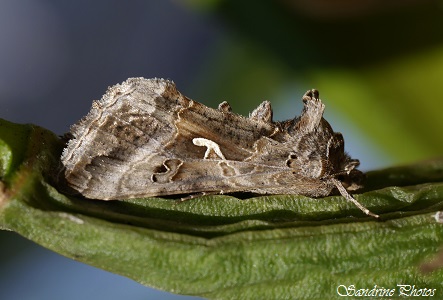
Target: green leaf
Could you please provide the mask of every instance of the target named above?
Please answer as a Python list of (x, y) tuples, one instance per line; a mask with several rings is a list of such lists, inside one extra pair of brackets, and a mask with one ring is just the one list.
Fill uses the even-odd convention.
[(0, 126), (0, 137), (1, 135), (0, 144), (0, 178), (9, 178), (13, 172), (20, 164), (24, 160), (25, 154), (26, 145), (27, 141), (26, 140), (32, 127), (15, 124), (1, 119)]
[[(172, 199), (151, 198), (120, 201), (99, 201), (64, 195), (58, 191), (59, 157), (64, 144), (55, 135), (37, 126), (12, 124), (1, 120), (0, 125), (0, 163), (3, 167), (0, 201), (0, 228), (11, 230), (49, 249), (71, 258), (133, 279), (143, 284), (176, 293), (195, 295), (217, 299), (256, 299), (257, 295), (269, 299), (330, 299), (341, 298), (337, 293), (337, 287), (342, 293), (345, 286), (370, 289), (375, 286), (396, 289), (395, 297), (399, 292), (398, 284), (408, 284), (420, 288), (435, 289), (435, 297), (442, 297), (443, 270), (431, 262), (432, 272), (422, 272), (443, 245), (443, 226), (435, 214), (443, 208), (443, 161), (432, 161), (416, 165), (370, 172), (365, 192), (355, 196), (359, 202), (382, 216), (380, 221), (366, 216), (342, 197), (334, 196), (318, 199), (288, 195), (259, 197), (240, 200), (231, 196), (207, 196), (180, 203)], [(16, 138), (10, 139), (12, 129)]]
[[(211, 12), (227, 27), (204, 66), (196, 82), (195, 97), (204, 100), (210, 99), (227, 100), (240, 107), (233, 110), (247, 112), (261, 100), (270, 100), (274, 106), (281, 100), (288, 101), (287, 107), (294, 107), (291, 117), (298, 111), (294, 106), (298, 105), (300, 97), (308, 88), (317, 88), (326, 105), (326, 114), (335, 113), (336, 118), (353, 124), (348, 126), (376, 151), (382, 153), (389, 161), (402, 164), (439, 156), (443, 151), (443, 139), (439, 138), (443, 124), (441, 113), (443, 109), (443, 91), (440, 87), (443, 64), (442, 30), (443, 26), (440, 3), (433, 1), (409, 3), (398, 1), (389, 8), (385, 5), (362, 6), (356, 1), (333, 2), (321, 1), (249, 1), (219, 0)], [(201, 1), (193, 1), (193, 8)]]

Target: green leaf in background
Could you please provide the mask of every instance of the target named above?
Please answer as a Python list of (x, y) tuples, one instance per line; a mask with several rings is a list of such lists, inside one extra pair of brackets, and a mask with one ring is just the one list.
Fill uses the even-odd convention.
[[(383, 2), (367, 5), (354, 1), (331, 2), (318, 0), (306, 1), (242, 1), (226, 0), (212, 1), (210, 6), (203, 1), (193, 0), (185, 2), (194, 8), (211, 7), (206, 13), (217, 16), (227, 32), (218, 43), (196, 83), (198, 87), (197, 98), (210, 100), (220, 94), (218, 101), (229, 100), (234, 103), (234, 111), (244, 112), (256, 106), (258, 101), (272, 99), (273, 105), (277, 100), (289, 99), (280, 92), (290, 86), (298, 90), (289, 100), (297, 99), (309, 88), (319, 89), (328, 111), (335, 110), (343, 118), (365, 135), (366, 140), (396, 164), (403, 164), (440, 156), (443, 151), (443, 140), (440, 136), (443, 123), (440, 113), (443, 109), (443, 91), (441, 87), (441, 76), (443, 68), (443, 11), (440, 1), (395, 1), (388, 4)], [(235, 108), (238, 103), (244, 104), (240, 110)]]
[(340, 298), (336, 290), (352, 285), (358, 288), (371, 289), (375, 286), (396, 289), (396, 297), (399, 292), (398, 283), (434, 290), (436, 297), (443, 297), (443, 270), (438, 264), (438, 251), (443, 244), (443, 225), (436, 215), (443, 207), (443, 161), (432, 161), (421, 164), (378, 171), (368, 173), (367, 191), (355, 197), (364, 205), (382, 216), (380, 221), (366, 216), (342, 197), (334, 196), (318, 199), (299, 196), (268, 196), (241, 200), (230, 196), (203, 197), (182, 203), (169, 199), (152, 198), (121, 201), (97, 201), (66, 196), (56, 190), (60, 155), (63, 145), (56, 135), (37, 126), (12, 124), (2, 120), (0, 124), (1, 166), (8, 166), (2, 174), (3, 187), (0, 196), (0, 228), (11, 230), (45, 247), (70, 258), (131, 278), (145, 285), (176, 293), (194, 295), (216, 299), (257, 299), (258, 295), (267, 299), (331, 299)]

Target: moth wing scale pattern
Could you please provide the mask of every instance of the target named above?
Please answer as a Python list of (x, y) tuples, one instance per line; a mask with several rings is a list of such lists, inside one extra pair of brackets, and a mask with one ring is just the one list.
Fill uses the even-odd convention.
[(334, 132), (329, 124), (323, 117), (324, 105), (319, 98), (317, 90), (309, 90), (303, 97), (304, 107), (301, 116), (282, 122), (273, 122), (271, 103), (265, 100), (247, 118), (234, 113), (227, 102), (222, 102), (216, 110), (190, 99), (180, 93), (172, 81), (160, 79), (131, 78), (121, 84), (110, 87), (100, 101), (94, 101), (90, 113), (71, 128), (71, 137), (61, 157), (67, 184), (86, 198), (108, 200), (156, 196), (181, 195), (200, 193), (215, 193), (250, 192), (260, 194), (298, 194), (316, 197), (327, 196), (336, 190), (368, 215), (379, 217), (362, 206), (348, 193), (347, 188), (354, 190), (358, 187), (363, 174), (357, 170), (358, 160), (352, 159), (344, 152), (344, 141), (341, 134)]

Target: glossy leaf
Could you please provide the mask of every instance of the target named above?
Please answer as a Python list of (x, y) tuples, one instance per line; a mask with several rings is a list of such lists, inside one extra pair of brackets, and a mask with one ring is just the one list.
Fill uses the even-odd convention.
[[(414, 285), (418, 288), (435, 289), (435, 296), (443, 296), (443, 269), (424, 274), (420, 267), (434, 258), (443, 243), (443, 223), (434, 215), (443, 208), (443, 161), (432, 161), (412, 166), (388, 169), (369, 173), (365, 192), (354, 196), (364, 205), (382, 216), (380, 221), (366, 216), (342, 197), (334, 196), (321, 199), (285, 195), (240, 199), (230, 196), (207, 196), (180, 203), (173, 199), (150, 198), (121, 201), (94, 201), (66, 195), (60, 192), (64, 188), (58, 183), (59, 157), (63, 144), (54, 134), (36, 126), (11, 124), (3, 120), (0, 124), (0, 156), (3, 169), (0, 199), (0, 227), (17, 233), (47, 248), (66, 256), (133, 279), (143, 284), (172, 292), (218, 299), (256, 299), (257, 295), (269, 299), (338, 299), (337, 287), (342, 294), (345, 286), (370, 289), (376, 286), (396, 289), (396, 297), (399, 292), (398, 284)], [(16, 138), (8, 139), (13, 129)]]

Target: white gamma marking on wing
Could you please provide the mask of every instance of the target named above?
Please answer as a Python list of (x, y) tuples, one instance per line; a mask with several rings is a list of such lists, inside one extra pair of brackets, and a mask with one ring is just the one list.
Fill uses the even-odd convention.
[(204, 156), (204, 160), (208, 158), (211, 151), (212, 150), (214, 151), (216, 155), (218, 155), (221, 159), (226, 160), (226, 159), (222, 153), (218, 144), (210, 140), (203, 138), (195, 138), (192, 140), (194, 145), (199, 146), (203, 146), (207, 147), (207, 149)]

